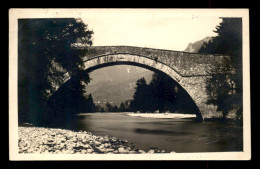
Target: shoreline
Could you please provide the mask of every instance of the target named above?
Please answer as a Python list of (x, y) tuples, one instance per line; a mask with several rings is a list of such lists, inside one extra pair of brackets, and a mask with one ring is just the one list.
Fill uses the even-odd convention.
[(196, 118), (196, 115), (194, 114), (189, 114), (173, 113), (128, 113), (125, 115), (135, 117), (151, 118), (167, 119), (177, 119), (192, 118)]
[[(142, 154), (149, 153), (147, 154), (160, 153), (166, 153), (165, 150), (151, 149), (147, 152), (133, 146), (129, 146), (127, 140), (121, 140), (117, 138), (108, 136), (96, 136), (89, 132), (83, 131), (74, 131), (66, 129), (47, 128), (41, 127), (24, 127), (18, 126), (18, 141), (19, 153), (24, 153), (55, 154)], [(170, 153), (175, 153), (174, 151)]]

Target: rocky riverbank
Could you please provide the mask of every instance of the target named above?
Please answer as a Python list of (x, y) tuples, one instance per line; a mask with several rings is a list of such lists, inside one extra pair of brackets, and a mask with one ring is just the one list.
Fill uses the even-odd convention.
[(114, 137), (104, 136), (105, 137), (100, 136), (96, 136), (89, 132), (83, 131), (76, 132), (74, 131), (62, 129), (45, 128), (35, 127), (18, 127), (19, 137), (18, 143), (19, 147), (19, 153), (42, 153), (65, 154), (133, 154), (156, 153), (163, 153), (166, 151), (154, 150), (149, 150), (147, 153), (143, 150), (130, 146), (127, 140), (121, 140)]

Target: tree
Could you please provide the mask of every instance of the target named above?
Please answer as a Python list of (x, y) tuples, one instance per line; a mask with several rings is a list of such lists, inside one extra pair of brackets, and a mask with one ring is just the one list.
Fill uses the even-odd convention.
[(138, 79), (136, 83), (135, 91), (132, 102), (131, 101), (131, 106), (135, 112), (136, 111), (146, 112), (147, 110), (148, 91), (148, 86), (144, 77), (143, 77), (139, 79)]
[(119, 109), (120, 112), (125, 112), (126, 110), (125, 104), (122, 102), (121, 103)]
[(200, 49), (199, 53), (224, 54), (230, 56), (230, 60), (226, 60), (223, 67), (217, 63), (210, 73), (212, 77), (206, 80), (209, 99), (208, 103), (211, 104), (211, 103), (217, 106), (219, 111), (222, 111), (224, 118), (228, 113), (234, 106), (238, 108), (237, 115), (241, 117), (242, 105), (242, 88), (243, 90), (242, 81), (242, 18), (222, 18), (222, 21), (219, 26), (217, 26), (215, 31), (218, 35), (210, 42), (206, 45)]
[(151, 81), (149, 85), (153, 94), (154, 95), (150, 98), (153, 98), (151, 105), (156, 105), (155, 109), (156, 108), (159, 112), (172, 111), (176, 111), (173, 109), (176, 102), (176, 97), (177, 94), (175, 90), (176, 85), (177, 85), (175, 81), (173, 81), (170, 77), (163, 73), (159, 73), (157, 72), (155, 73), (154, 73)]
[(100, 110), (101, 114), (102, 113), (105, 111), (103, 107), (101, 107)]
[(93, 101), (92, 95), (90, 94), (86, 100), (86, 110), (84, 111), (89, 112), (96, 112), (97, 109)]
[(232, 95), (233, 89), (233, 83), (231, 80), (231, 74), (225, 72), (231, 71), (230, 70), (230, 65), (229, 60), (225, 60), (224, 64), (216, 64), (214, 68), (212, 69), (210, 73), (212, 76), (206, 79), (206, 86), (208, 98), (207, 104), (212, 104), (215, 106), (217, 106), (217, 110), (222, 112), (223, 118), (227, 118), (226, 117), (228, 113), (232, 108), (233, 103), (231, 102), (234, 97), (233, 93)]
[[(18, 22), (18, 98), (19, 120), (23, 116), (23, 120), (32, 122), (36, 124), (42, 123), (42, 121), (45, 117), (47, 103), (50, 99), (56, 89), (56, 87), (62, 83), (63, 75), (66, 71), (72, 76), (77, 76), (75, 79), (85, 83), (89, 83), (89, 76), (81, 72), (84, 70), (83, 57), (87, 53), (87, 48), (80, 48), (80, 46), (88, 46), (92, 44), (91, 38), (93, 33), (93, 31), (88, 30), (87, 25), (80, 20), (71, 18), (72, 19), (19, 19)], [(77, 90), (82, 94), (83, 85), (77, 84), (77, 88), (73, 88), (73, 84), (71, 90)]]
[(172, 112), (176, 110), (176, 106), (177, 92), (175, 89), (177, 85), (177, 83), (168, 76), (166, 74), (157, 72), (153, 74), (153, 76), (151, 81), (147, 86), (146, 82), (144, 78), (137, 80), (136, 85), (134, 96), (133, 100), (131, 102), (131, 106), (130, 106), (134, 111), (149, 112), (154, 112), (159, 109), (159, 112), (172, 111)]
[(113, 110), (113, 106), (109, 103), (107, 101), (106, 105), (107, 109), (107, 112), (112, 112)]
[(117, 105), (114, 105), (112, 108), (112, 112), (119, 112), (119, 109)]

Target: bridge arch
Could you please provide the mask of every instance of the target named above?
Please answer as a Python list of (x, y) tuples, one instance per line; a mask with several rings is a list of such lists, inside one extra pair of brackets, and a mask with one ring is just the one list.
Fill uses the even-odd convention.
[[(194, 81), (194, 79), (189, 79), (192, 78), (182, 76), (180, 73), (173, 68), (159, 61), (155, 58), (148, 57), (140, 55), (127, 53), (114, 53), (112, 54), (106, 54), (93, 57), (84, 60), (84, 67), (86, 72), (90, 72), (104, 67), (116, 65), (132, 65), (145, 68), (155, 72), (158, 71), (163, 73), (167, 75), (171, 78), (178, 83), (181, 88), (186, 91), (186, 92), (194, 102), (198, 109), (198, 111), (195, 111), (198, 119), (201, 120), (203, 119), (203, 112), (201, 108), (201, 104), (200, 99), (198, 99), (199, 94), (197, 93), (204, 91), (197, 88), (200, 86), (193, 86), (198, 84), (193, 84), (190, 80)], [(72, 78), (67, 74), (66, 74), (64, 79), (64, 83)], [(199, 82), (199, 85), (201, 85), (201, 82)]]

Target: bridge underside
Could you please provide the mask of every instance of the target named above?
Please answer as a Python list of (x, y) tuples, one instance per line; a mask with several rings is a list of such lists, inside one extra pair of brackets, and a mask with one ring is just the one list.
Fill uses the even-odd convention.
[[(201, 120), (208, 116), (210, 112), (215, 112), (216, 110), (214, 106), (206, 104), (207, 100), (206, 86), (205, 81), (206, 76), (183, 76), (176, 71), (174, 69), (163, 63), (147, 57), (140, 56), (128, 54), (111, 54), (109, 55), (105, 55), (89, 59), (84, 62), (86, 72), (89, 72), (104, 67), (115, 65), (123, 65), (121, 64), (129, 65), (133, 65), (145, 68), (154, 71), (158, 71), (162, 72), (166, 74), (178, 83), (188, 94), (197, 106), (199, 111), (196, 113), (197, 117)], [(70, 77), (68, 76), (65, 81), (67, 81)]]

